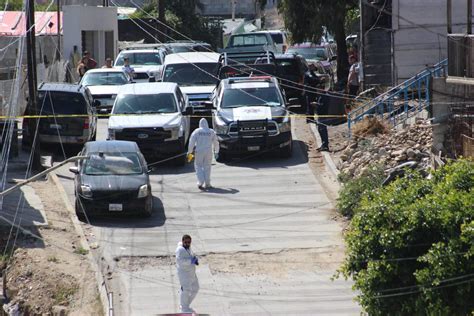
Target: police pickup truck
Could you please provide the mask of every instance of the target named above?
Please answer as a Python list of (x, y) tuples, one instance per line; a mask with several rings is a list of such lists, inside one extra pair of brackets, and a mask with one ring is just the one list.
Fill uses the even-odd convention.
[(290, 157), (292, 153), (292, 143), (291, 122), (283, 96), (276, 78), (269, 76), (260, 76), (256, 77), (238, 77), (222, 79), (213, 96), (213, 127), (217, 134), (220, 146), (220, 160), (225, 160), (230, 154), (269, 151), (278, 151), (282, 157)]

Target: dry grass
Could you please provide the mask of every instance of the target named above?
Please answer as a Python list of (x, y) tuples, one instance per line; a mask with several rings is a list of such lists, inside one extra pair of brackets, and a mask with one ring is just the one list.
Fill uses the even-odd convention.
[(365, 117), (364, 119), (356, 124), (353, 129), (353, 135), (358, 138), (363, 138), (369, 136), (375, 136), (379, 134), (387, 134), (390, 130), (385, 122), (375, 117)]

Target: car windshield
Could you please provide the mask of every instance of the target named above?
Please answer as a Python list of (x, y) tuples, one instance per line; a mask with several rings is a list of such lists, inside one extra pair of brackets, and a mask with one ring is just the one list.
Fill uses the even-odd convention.
[(247, 46), (267, 45), (270, 44), (267, 39), (267, 36), (264, 34), (247, 34), (245, 35), (239, 35), (233, 36), (231, 40), (230, 47)]
[(223, 108), (230, 108), (246, 106), (270, 106), (274, 107), (281, 106), (283, 102), (276, 88), (272, 87), (262, 87), (260, 88), (252, 88), (232, 89), (228, 89), (224, 91), (221, 106)]
[(166, 82), (174, 82), (181, 86), (202, 85), (216, 85), (218, 81), (217, 77), (218, 63), (203, 63), (193, 64), (187, 63), (185, 64), (173, 64), (167, 65), (164, 72), (163, 81)]
[(42, 114), (87, 114), (87, 105), (84, 96), (80, 93), (70, 92), (48, 91), (38, 91), (38, 107)]
[(139, 95), (127, 94), (119, 95), (114, 106), (113, 110), (113, 114), (140, 114), (163, 113), (173, 113), (177, 112), (176, 102), (173, 93), (161, 93), (159, 94), (153, 94)]
[(97, 152), (88, 154), (89, 159), (85, 160), (84, 165), (84, 173), (87, 175), (124, 175), (143, 174), (143, 169), (138, 154), (134, 152), (113, 152), (101, 153)]
[(287, 50), (287, 53), (295, 53), (301, 55), (307, 59), (318, 60), (325, 60), (328, 58), (327, 55), (326, 50), (323, 48), (310, 47), (304, 48), (300, 48), (292, 47)]
[(157, 52), (140, 52), (142, 53), (134, 52), (129, 52), (121, 54), (120, 54), (115, 64), (115, 66), (122, 66), (124, 63), (124, 58), (129, 58), (129, 61), (131, 65), (148, 65), (152, 66), (157, 65), (161, 65), (162, 61), (159, 53)]
[(87, 72), (81, 81), (81, 84), (85, 86), (109, 85), (122, 85), (128, 82), (127, 78), (124, 73), (118, 72)]

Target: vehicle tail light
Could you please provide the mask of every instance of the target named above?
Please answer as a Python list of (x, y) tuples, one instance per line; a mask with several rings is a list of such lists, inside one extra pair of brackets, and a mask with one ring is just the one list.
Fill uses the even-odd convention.
[(85, 129), (89, 129), (89, 119), (87, 119), (89, 118), (85, 119), (83, 127)]

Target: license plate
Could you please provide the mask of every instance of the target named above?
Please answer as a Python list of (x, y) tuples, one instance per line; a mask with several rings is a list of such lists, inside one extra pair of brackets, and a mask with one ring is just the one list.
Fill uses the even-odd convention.
[(248, 151), (256, 151), (260, 150), (260, 146), (248, 146)]
[(109, 204), (109, 211), (122, 211), (123, 209), (123, 205), (121, 204)]
[(58, 124), (50, 124), (50, 128), (53, 129), (62, 129), (62, 126)]

